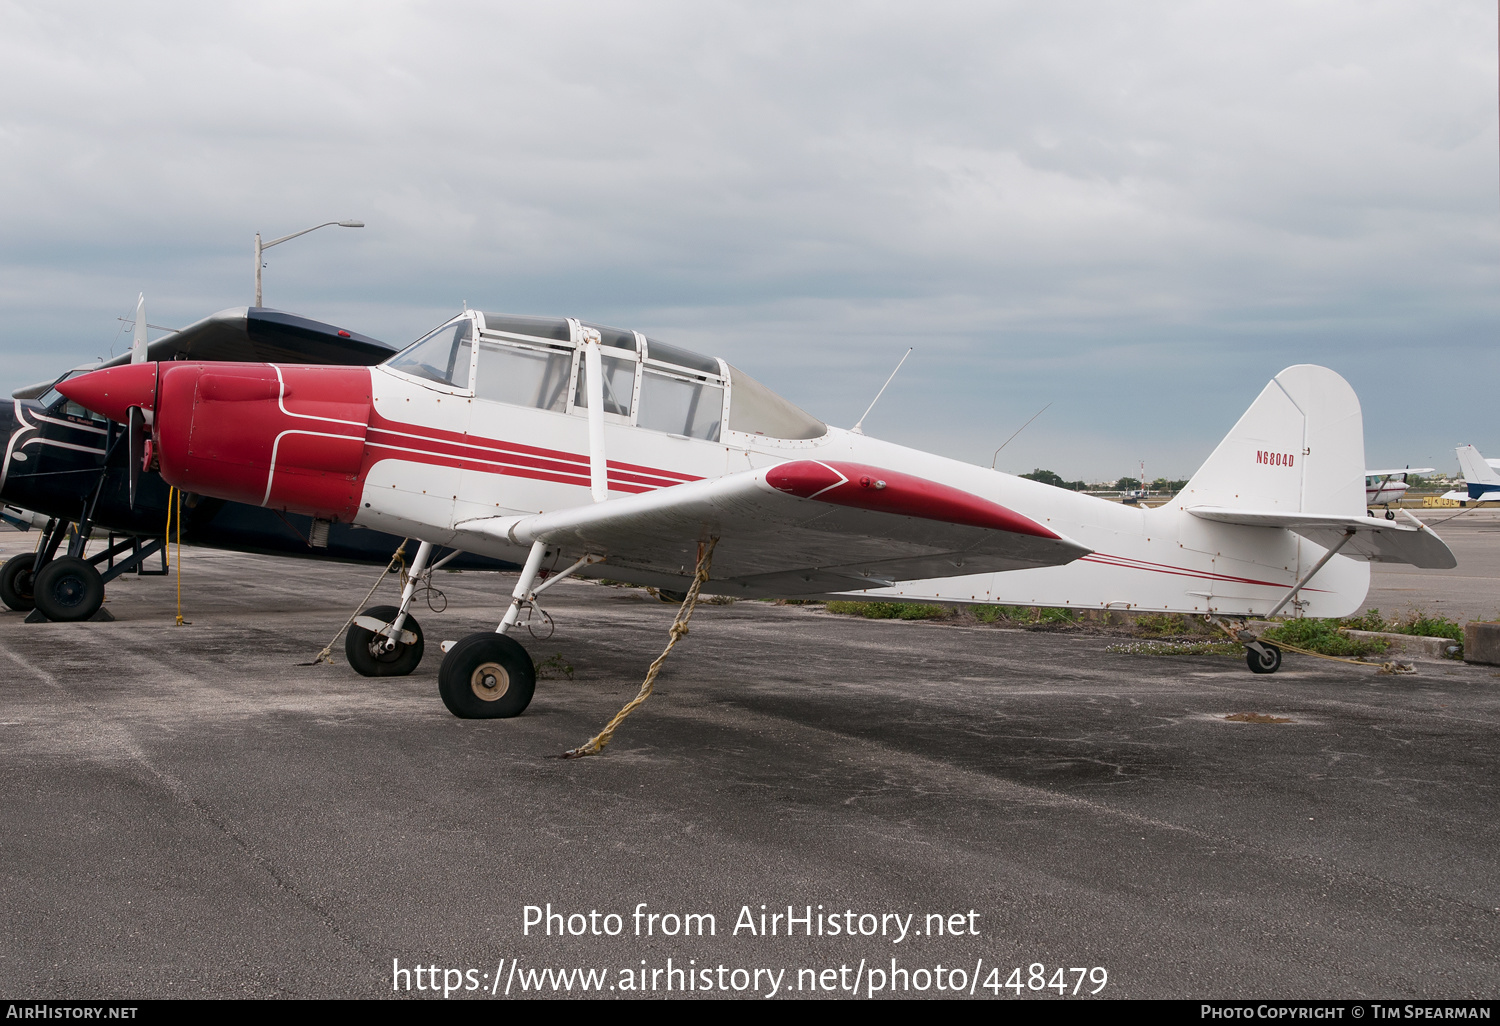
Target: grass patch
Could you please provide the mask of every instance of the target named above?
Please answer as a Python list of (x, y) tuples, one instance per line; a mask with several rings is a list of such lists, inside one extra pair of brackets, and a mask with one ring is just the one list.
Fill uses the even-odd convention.
[(872, 619), (931, 620), (950, 618), (952, 610), (944, 606), (925, 603), (889, 602), (829, 601), (826, 605), (829, 611), (837, 614), (861, 616)]
[(1081, 615), (1076, 611), (1064, 608), (1011, 606), (1007, 605), (972, 605), (965, 608), (980, 623), (998, 623), (1002, 622), (1026, 625), (1049, 624), (1065, 624), (1077, 622)]
[(1197, 655), (1220, 656), (1237, 656), (1243, 654), (1244, 648), (1239, 642), (1221, 641), (1193, 641), (1189, 642), (1148, 640), (1108, 646), (1105, 651), (1110, 653), (1146, 656), (1188, 656)]
[(1327, 655), (1347, 657), (1360, 657), (1385, 653), (1390, 643), (1382, 639), (1356, 639), (1340, 631), (1341, 621), (1315, 618), (1304, 618), (1286, 621), (1265, 631), (1261, 636), (1264, 641), (1284, 644)]
[(551, 679), (564, 678), (571, 680), (576, 669), (565, 660), (561, 653), (557, 653), (540, 662), (535, 664), (537, 679)]

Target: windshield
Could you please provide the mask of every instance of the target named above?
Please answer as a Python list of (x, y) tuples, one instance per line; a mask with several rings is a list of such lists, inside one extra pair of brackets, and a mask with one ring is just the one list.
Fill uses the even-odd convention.
[(461, 388), (469, 388), (472, 344), (472, 322), (466, 315), (439, 328), (416, 342), (388, 361), (386, 366), (420, 378)]

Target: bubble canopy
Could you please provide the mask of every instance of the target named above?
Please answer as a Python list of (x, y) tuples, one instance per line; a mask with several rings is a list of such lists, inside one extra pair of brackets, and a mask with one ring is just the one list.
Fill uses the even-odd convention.
[(578, 353), (589, 332), (597, 332), (600, 340), (605, 413), (611, 420), (686, 438), (717, 441), (734, 434), (793, 440), (817, 439), (827, 434), (827, 426), (727, 362), (652, 339), (640, 333), (574, 319), (465, 311), (417, 340), (385, 363), (386, 368), (448, 390), (468, 392), (478, 400), (507, 403), (567, 414), (587, 411), (586, 364)]

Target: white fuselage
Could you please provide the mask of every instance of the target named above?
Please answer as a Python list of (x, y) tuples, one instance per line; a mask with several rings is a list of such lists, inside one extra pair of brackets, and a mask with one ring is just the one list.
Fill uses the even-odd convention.
[[(812, 440), (780, 440), (728, 429), (713, 441), (649, 430), (612, 413), (605, 421), (603, 439), (611, 497), (767, 466), (794, 459), (841, 460), (900, 471), (966, 491), (1005, 506), (1093, 550), (1092, 554), (1063, 566), (905, 582), (866, 594), (953, 602), (1239, 614), (1265, 613), (1326, 550), (1290, 533), (1211, 522), (1186, 513), (1183, 495), (1155, 509), (1133, 507), (1069, 491), (835, 428)], [(520, 563), (526, 550), (464, 526), (485, 519), (558, 510), (590, 504), (590, 439), (587, 409), (547, 410), (475, 398), (468, 390), (429, 382), (383, 366), (371, 369), (373, 410), (366, 446), (384, 456), (368, 470), (356, 524)], [(1345, 615), (1362, 601), (1368, 582), (1368, 564), (1336, 557), (1300, 596), (1306, 615)], [(594, 572), (600, 576), (621, 577), (604, 562)]]

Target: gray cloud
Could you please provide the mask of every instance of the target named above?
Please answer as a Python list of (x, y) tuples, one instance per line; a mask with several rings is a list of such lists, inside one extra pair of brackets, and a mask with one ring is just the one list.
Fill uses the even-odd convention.
[(267, 253), (266, 302), (401, 341), (460, 306), (576, 314), (723, 354), (822, 417), (852, 423), (908, 344), (918, 350), (866, 426), (870, 432), (980, 462), (1043, 402), (1057, 403), (1002, 454), (1003, 468), (1050, 467), (1069, 476), (1119, 476), (1145, 457), (1150, 472), (1188, 474), (1270, 376), (1290, 362), (1324, 362), (1348, 376), (1364, 398), (1370, 461), (1450, 463), (1454, 443), (1500, 446), (1493, 415), (1458, 383), (1494, 381), (1500, 223), (1494, 12), (1471, 4), (1261, 3), (652, 4), (0, 5), (0, 188), (0, 360), (7, 389), (105, 352), (141, 289), (155, 323), (181, 323), (250, 299), (252, 232), (275, 236), (330, 218), (362, 217), (367, 230), (328, 229)]

